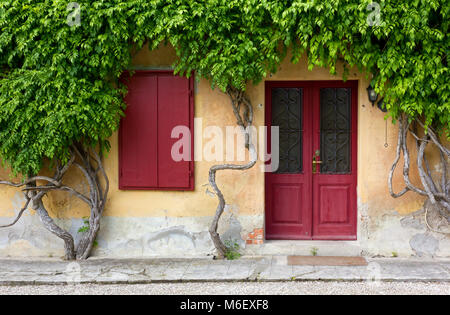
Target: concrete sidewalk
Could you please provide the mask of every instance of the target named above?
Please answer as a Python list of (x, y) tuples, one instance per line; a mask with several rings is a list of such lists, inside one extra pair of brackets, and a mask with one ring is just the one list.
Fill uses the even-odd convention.
[(43, 284), (98, 283), (102, 284), (123, 283), (187, 282), (214, 281), (318, 281), (405, 281), (450, 282), (450, 260), (420, 260), (395, 258), (387, 259), (367, 259), (368, 266), (307, 266), (289, 265), (287, 256), (268, 256), (264, 257), (244, 257), (235, 261), (203, 259), (107, 259), (93, 258), (83, 262), (66, 262), (55, 259), (44, 259), (40, 260), (32, 259), (6, 259), (0, 260), (0, 285), (23, 284)]

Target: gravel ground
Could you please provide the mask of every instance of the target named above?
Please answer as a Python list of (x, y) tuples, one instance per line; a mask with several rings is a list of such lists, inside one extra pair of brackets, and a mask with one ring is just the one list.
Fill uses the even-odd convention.
[(215, 283), (170, 283), (135, 285), (96, 285), (92, 284), (76, 285), (62, 285), (50, 286), (46, 285), (30, 286), (0, 286), (0, 295), (14, 294), (29, 295), (76, 295), (80, 294), (97, 295), (167, 295), (179, 294), (183, 295), (188, 294), (197, 295), (260, 295), (267, 294), (271, 295), (286, 294), (304, 295), (313, 294), (323, 295), (321, 294), (340, 295), (345, 294), (382, 295), (386, 294), (393, 295), (450, 295), (450, 283), (429, 283), (407, 282), (385, 283), (347, 282), (257, 282)]

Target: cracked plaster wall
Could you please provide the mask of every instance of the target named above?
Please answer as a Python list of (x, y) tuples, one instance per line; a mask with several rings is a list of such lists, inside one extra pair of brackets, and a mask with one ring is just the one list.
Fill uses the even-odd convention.
[[(139, 257), (145, 256), (176, 257), (212, 255), (213, 247), (209, 238), (208, 229), (217, 205), (216, 198), (207, 193), (208, 171), (215, 162), (200, 161), (195, 163), (195, 192), (137, 191), (119, 191), (118, 186), (118, 136), (116, 132), (111, 139), (112, 149), (104, 164), (110, 178), (111, 188), (95, 255), (100, 256)], [(401, 256), (450, 256), (450, 243), (448, 237), (426, 231), (420, 211), (425, 200), (411, 192), (399, 199), (390, 198), (387, 188), (388, 171), (395, 156), (396, 128), (390, 121), (386, 122), (382, 113), (368, 102), (366, 89), (368, 82), (365, 76), (352, 70), (348, 78), (359, 80), (358, 103), (358, 237), (357, 244), (366, 256), (391, 256), (394, 252)], [(237, 241), (244, 248), (246, 235), (255, 229), (264, 227), (264, 174), (260, 171), (261, 161), (251, 170), (239, 173), (231, 171), (220, 172), (217, 179), (229, 205), (220, 225), (223, 240)], [(43, 228), (34, 212), (29, 210), (15, 227), (0, 230), (0, 257), (11, 256), (63, 256), (63, 243)], [(235, 121), (227, 96), (217, 90), (211, 90), (209, 83), (203, 79), (196, 83), (195, 96), (195, 117), (203, 119), (203, 126), (235, 126)], [(50, 214), (64, 227), (78, 238), (78, 230), (89, 211), (85, 205), (61, 192), (51, 193), (45, 201)], [(340, 76), (331, 76), (326, 69), (307, 70), (306, 59), (295, 65), (289, 64), (288, 57), (277, 73), (266, 80), (340, 80)], [(0, 225), (11, 222), (23, 203), (23, 198), (17, 189), (0, 187)], [(134, 61), (135, 67), (168, 67), (176, 57), (172, 49), (162, 47), (157, 51), (150, 53), (144, 50), (137, 55)], [(250, 85), (247, 91), (255, 107), (255, 126), (264, 126), (264, 82), (256, 86)], [(84, 187), (79, 181), (79, 174), (74, 171), (69, 175), (67, 182), (83, 192)], [(399, 171), (394, 178), (394, 186), (397, 191), (402, 188), (402, 178)], [(1, 168), (0, 178), (9, 179), (9, 173)], [(418, 183), (418, 175), (413, 173), (411, 181)], [(435, 166), (437, 159), (430, 158), (430, 163)], [(411, 157), (413, 167), (416, 159)]]

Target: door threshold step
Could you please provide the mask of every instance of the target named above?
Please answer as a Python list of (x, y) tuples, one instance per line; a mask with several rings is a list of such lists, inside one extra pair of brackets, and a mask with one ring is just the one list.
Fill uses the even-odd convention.
[(312, 256), (315, 252), (319, 257), (328, 256), (344, 257), (363, 256), (362, 247), (358, 241), (303, 241), (281, 240), (274, 241), (270, 240), (271, 241), (266, 241), (261, 245), (254, 245), (246, 246), (245, 251), (245, 255), (261, 255), (265, 256), (270, 255), (301, 256)]

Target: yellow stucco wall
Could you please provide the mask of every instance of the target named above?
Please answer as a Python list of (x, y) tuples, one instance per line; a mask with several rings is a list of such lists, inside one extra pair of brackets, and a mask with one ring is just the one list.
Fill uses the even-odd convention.
[[(358, 102), (358, 189), (359, 203), (367, 206), (369, 216), (378, 216), (390, 212), (406, 214), (421, 208), (424, 199), (410, 192), (400, 199), (392, 199), (388, 193), (387, 182), (388, 172), (394, 159), (397, 136), (397, 128), (388, 121), (387, 128), (387, 136), (388, 148), (384, 147), (386, 126), (383, 113), (369, 103), (366, 89), (368, 82), (363, 75), (351, 70), (349, 79), (359, 81)], [(116, 132), (110, 140), (112, 148), (105, 161), (105, 166), (110, 179), (111, 186), (105, 216), (110, 217), (201, 217), (214, 215), (217, 204), (217, 200), (206, 193), (209, 168), (216, 163), (202, 161), (195, 163), (195, 191), (183, 192), (157, 191), (119, 191), (118, 186), (118, 136)], [(228, 204), (237, 206), (240, 215), (264, 215), (264, 174), (260, 170), (261, 161), (254, 168), (245, 172), (225, 171), (218, 174), (217, 182), (222, 189)], [(224, 126), (235, 126), (235, 121), (228, 97), (220, 91), (211, 89), (208, 81), (201, 80), (196, 83), (195, 104), (195, 118), (203, 118), (203, 128), (210, 125)], [(287, 57), (278, 72), (265, 80), (341, 80), (341, 75), (331, 76), (327, 69), (316, 69), (308, 71), (305, 58), (298, 64), (292, 65)], [(60, 218), (81, 218), (89, 214), (88, 209), (80, 202), (62, 193), (51, 193), (46, 201), (51, 215)], [(172, 48), (162, 47), (155, 51), (142, 50), (134, 57), (134, 67), (157, 68), (169, 68), (176, 57)], [(255, 109), (255, 126), (264, 125), (264, 81), (256, 85), (248, 85), (248, 92)], [(17, 206), (14, 202), (14, 198), (17, 194), (17, 189), (0, 187), (0, 217), (12, 217)], [(82, 191), (83, 187), (77, 180), (80, 176), (73, 171), (68, 181)], [(395, 176), (395, 186), (398, 190), (402, 188), (401, 166)], [(0, 178), (8, 178), (8, 172), (0, 169)], [(417, 174), (412, 174), (412, 182), (419, 182)]]

